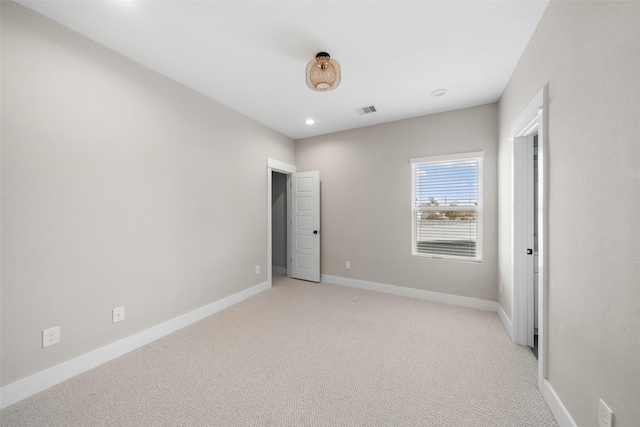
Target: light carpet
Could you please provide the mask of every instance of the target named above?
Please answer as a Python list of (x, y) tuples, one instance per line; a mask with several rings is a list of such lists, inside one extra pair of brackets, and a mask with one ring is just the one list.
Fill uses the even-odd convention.
[(557, 425), (537, 388), (537, 363), (530, 350), (512, 343), (495, 313), (331, 285), (310, 283), (275, 276), (273, 288), (179, 331), (0, 411), (1, 426), (411, 426), (536, 427)]

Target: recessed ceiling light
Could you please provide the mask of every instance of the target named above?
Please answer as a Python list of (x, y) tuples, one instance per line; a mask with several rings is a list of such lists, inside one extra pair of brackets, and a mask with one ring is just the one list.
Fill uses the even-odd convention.
[(433, 91), (430, 94), (431, 97), (441, 97), (445, 95), (448, 91), (447, 89), (437, 89)]
[(316, 122), (312, 119), (310, 118), (308, 119), (304, 122), (308, 125), (312, 125)]

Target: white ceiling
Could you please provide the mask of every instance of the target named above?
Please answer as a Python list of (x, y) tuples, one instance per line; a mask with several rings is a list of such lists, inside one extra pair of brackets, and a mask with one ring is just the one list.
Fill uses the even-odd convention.
[[(498, 100), (547, 5), (549, 0), (457, 1), (267, 1), (167, 1), (116, 0), (100, 1), (23, 1), (22, 4), (103, 45), (143, 65), (210, 97), (247, 116), (294, 139), (494, 102)], [(342, 65), (342, 84), (334, 91), (322, 93), (312, 91), (306, 86), (304, 74), (306, 63), (320, 51), (326, 51)], [(374, 104), (378, 112), (359, 116), (354, 109)], [(449, 90), (440, 98), (429, 97), (430, 92), (441, 88)], [(317, 122), (311, 126), (304, 124), (308, 117)]]

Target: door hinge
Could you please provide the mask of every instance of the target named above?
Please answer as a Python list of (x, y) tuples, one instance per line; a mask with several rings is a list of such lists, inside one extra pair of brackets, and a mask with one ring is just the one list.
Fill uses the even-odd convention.
[(533, 254), (533, 250), (531, 249), (527, 249), (527, 253), (528, 255), (532, 255)]

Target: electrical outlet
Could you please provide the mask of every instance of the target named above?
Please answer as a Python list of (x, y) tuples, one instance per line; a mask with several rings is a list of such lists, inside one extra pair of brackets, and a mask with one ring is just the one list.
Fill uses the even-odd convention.
[(255, 273), (256, 275), (260, 274), (260, 267), (261, 266), (257, 265), (255, 267)]
[(120, 307), (114, 308), (112, 311), (113, 323), (116, 323), (121, 321), (125, 319), (125, 310), (124, 305)]
[(351, 264), (350, 261), (346, 261), (345, 263), (345, 267), (347, 270), (351, 268)]
[(613, 427), (613, 413), (610, 408), (606, 405), (601, 398), (599, 401), (599, 410), (598, 421), (600, 427)]
[(61, 327), (57, 326), (49, 329), (43, 330), (42, 335), (42, 347), (45, 348), (52, 345), (56, 344), (60, 342), (60, 328)]

